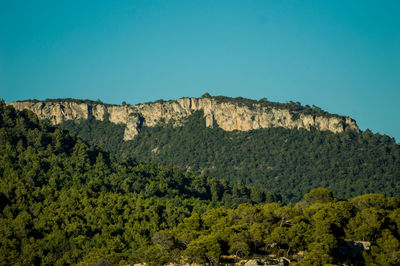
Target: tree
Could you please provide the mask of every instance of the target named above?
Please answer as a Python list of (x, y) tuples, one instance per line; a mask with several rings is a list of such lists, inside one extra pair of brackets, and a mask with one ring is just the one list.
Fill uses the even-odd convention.
[(385, 221), (385, 214), (382, 210), (378, 210), (373, 208), (367, 208), (369, 209), (364, 209), (358, 212), (355, 216), (350, 219), (346, 229), (345, 228), (346, 236), (351, 239), (366, 241), (373, 241), (377, 239), (380, 235), (383, 225)]
[(221, 249), (219, 244), (216, 238), (212, 234), (207, 236), (201, 236), (197, 239), (191, 242), (187, 247), (184, 253), (188, 261), (202, 264), (203, 263), (207, 263), (216, 264), (219, 262), (221, 254)]
[(371, 207), (378, 209), (391, 209), (398, 208), (399, 206), (399, 201), (395, 198), (387, 198), (382, 194), (366, 194), (354, 198), (351, 201), (356, 208), (360, 209), (373, 208)]
[(400, 265), (400, 244), (399, 240), (395, 238), (389, 230), (384, 230), (381, 238), (377, 239), (377, 244), (372, 246), (370, 253), (364, 253), (364, 256), (367, 263), (372, 265), (374, 264), (379, 265), (383, 265), (387, 266), (391, 265), (395, 266), (396, 265)]
[(305, 200), (308, 205), (311, 205), (315, 203), (325, 203), (330, 202), (334, 200), (332, 192), (329, 189), (325, 188), (317, 188), (313, 189), (308, 193), (304, 195)]
[(333, 251), (337, 248), (338, 244), (336, 238), (331, 234), (324, 234), (316, 237), (315, 241), (309, 245), (309, 253), (299, 262), (303, 265), (323, 265), (330, 264), (334, 263)]

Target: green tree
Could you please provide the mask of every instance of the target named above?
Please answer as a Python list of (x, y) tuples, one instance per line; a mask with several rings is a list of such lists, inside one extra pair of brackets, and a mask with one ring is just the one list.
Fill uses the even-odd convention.
[(329, 189), (325, 188), (317, 188), (313, 189), (308, 193), (304, 195), (305, 202), (309, 205), (311, 205), (315, 203), (326, 203), (330, 202), (334, 200), (332, 192)]
[(351, 239), (357, 240), (368, 241), (373, 241), (380, 237), (380, 234), (384, 224), (385, 220), (385, 214), (383, 211), (372, 208), (367, 208), (369, 209), (364, 209), (358, 212), (355, 216), (350, 219), (346, 229), (346, 236)]
[(371, 253), (364, 253), (365, 261), (366, 259), (367, 264), (374, 265), (380, 265), (391, 266), (400, 265), (400, 243), (398, 239), (392, 235), (391, 231), (384, 230), (381, 238), (377, 239), (376, 244), (371, 247)]
[(305, 265), (320, 265), (333, 264), (335, 261), (333, 255), (334, 250), (337, 248), (338, 244), (336, 238), (331, 234), (324, 234), (318, 236), (309, 246), (309, 253), (305, 256), (303, 260), (300, 261), (300, 264)]
[(207, 263), (216, 264), (219, 262), (221, 254), (221, 249), (219, 244), (216, 238), (211, 235), (206, 236), (201, 236), (197, 239), (189, 243), (186, 250), (185, 250), (184, 254), (189, 262), (202, 263)]

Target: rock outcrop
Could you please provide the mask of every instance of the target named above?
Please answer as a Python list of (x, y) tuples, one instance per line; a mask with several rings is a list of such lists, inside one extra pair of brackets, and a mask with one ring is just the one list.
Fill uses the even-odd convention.
[(87, 119), (91, 117), (102, 121), (106, 119), (113, 123), (126, 125), (124, 136), (124, 140), (131, 140), (139, 133), (141, 128), (145, 126), (150, 127), (164, 123), (172, 123), (176, 126), (181, 126), (187, 117), (200, 110), (204, 113), (205, 121), (207, 127), (219, 126), (222, 130), (231, 131), (235, 130), (246, 131), (270, 127), (299, 128), (309, 129), (313, 127), (323, 131), (329, 131), (337, 133), (347, 130), (360, 131), (356, 123), (352, 118), (335, 115), (312, 115), (299, 111), (292, 111), (288, 109), (266, 106), (256, 101), (249, 104), (240, 104), (234, 101), (220, 101), (212, 96), (204, 98), (182, 98), (172, 101), (160, 101), (132, 106), (128, 105), (110, 105), (99, 102), (73, 100), (45, 101), (22, 101), (8, 103), (18, 110), (28, 109), (32, 111), (42, 119), (48, 119), (54, 124), (58, 124), (66, 120), (72, 120)]

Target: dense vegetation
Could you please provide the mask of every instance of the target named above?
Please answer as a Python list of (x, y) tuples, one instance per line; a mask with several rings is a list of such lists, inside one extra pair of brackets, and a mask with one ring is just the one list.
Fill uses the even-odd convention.
[[(187, 261), (199, 263), (216, 263), (223, 259), (241, 257), (263, 258), (269, 261), (276, 256), (284, 256), (301, 265), (325, 265), (329, 264), (362, 265), (400, 265), (400, 244), (399, 240), (400, 218), (399, 201), (394, 198), (387, 198), (379, 194), (369, 194), (357, 197), (349, 201), (341, 201), (334, 198), (328, 189), (318, 188), (305, 195), (305, 199), (294, 206), (282, 206), (276, 203), (254, 206), (246, 203), (234, 209), (213, 208), (202, 215), (195, 213), (171, 230), (162, 230), (153, 235), (153, 246), (149, 247), (150, 253), (149, 259), (159, 264), (185, 257)], [(230, 257), (222, 256), (230, 253)], [(265, 256), (271, 253), (275, 256)]]
[(247, 132), (226, 132), (216, 126), (212, 128), (206, 128), (201, 111), (191, 116), (182, 127), (174, 127), (168, 124), (155, 127), (144, 127), (133, 141), (123, 141), (124, 126), (98, 121), (94, 119), (64, 122), (63, 126), (77, 133), (93, 145), (100, 145), (120, 159), (132, 157), (139, 161), (150, 161), (176, 166), (217, 178), (222, 178), (232, 183), (242, 182), (263, 188), (271, 193), (281, 195), (283, 202), (297, 202), (311, 189), (317, 187), (327, 187), (340, 198), (349, 198), (368, 193), (379, 193), (400, 198), (400, 145), (396, 144), (395, 140), (385, 135), (373, 134), (368, 129), (362, 133), (350, 131), (338, 134), (316, 130), (274, 128), (255, 130)]
[[(107, 104), (103, 103), (100, 99), (98, 99), (95, 101), (87, 99), (66, 98), (58, 98), (50, 99), (48, 98), (44, 100), (47, 102), (55, 103), (64, 102), (70, 102), (80, 104), (100, 104), (108, 106), (112, 106), (114, 104)], [(26, 99), (28, 100), (16, 101), (19, 102), (30, 102), (37, 103), (42, 101), (35, 99), (34, 99)]]
[(379, 194), (369, 194), (346, 201), (335, 199), (328, 189), (318, 188), (305, 195), (304, 200), (294, 205), (285, 206), (278, 203), (259, 204), (268, 196), (265, 191), (237, 183), (232, 188), (223, 181), (189, 173), (183, 173), (176, 169), (153, 164), (145, 164), (127, 160), (120, 162), (115, 161), (109, 154), (95, 147), (89, 147), (85, 142), (66, 131), (38, 120), (30, 111), (17, 112), (0, 101), (0, 261), (2, 265), (19, 264), (23, 265), (56, 264), (132, 264), (136, 262), (146, 262), (157, 265), (169, 262), (181, 262), (212, 263), (258, 257), (268, 260), (281, 256), (285, 256), (302, 265), (320, 265), (328, 263), (344, 263), (356, 265), (400, 265), (400, 206), (397, 198), (388, 198)]
[(211, 179), (204, 176), (181, 172), (176, 169), (153, 164), (145, 164), (128, 161), (118, 163), (106, 153), (96, 148), (91, 148), (80, 139), (59, 128), (53, 127), (44, 121), (40, 121), (31, 111), (17, 112), (0, 101), (0, 212), (0, 263), (5, 264), (66, 264), (95, 261), (101, 257), (115, 263), (121, 260), (140, 261), (144, 250), (151, 242), (151, 235), (158, 230), (171, 228), (193, 212), (201, 213), (211, 207), (220, 206), (232, 207), (244, 202), (253, 203), (264, 202), (268, 196), (264, 191), (239, 184), (231, 187), (222, 180)]

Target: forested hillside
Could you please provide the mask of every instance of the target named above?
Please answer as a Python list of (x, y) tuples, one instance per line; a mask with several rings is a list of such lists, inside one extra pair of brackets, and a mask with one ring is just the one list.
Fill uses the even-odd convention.
[(338, 134), (326, 131), (298, 129), (270, 128), (248, 131), (249, 132), (238, 131), (228, 132), (221, 129), (216, 125), (212, 128), (205, 127), (203, 113), (199, 112), (189, 117), (182, 127), (174, 127), (170, 124), (161, 125), (154, 127), (144, 127), (133, 141), (123, 141), (123, 126), (93, 119), (63, 122), (62, 126), (80, 135), (91, 144), (102, 146), (118, 158), (134, 158), (139, 161), (149, 161), (176, 166), (220, 179), (224, 179), (232, 183), (242, 182), (263, 188), (272, 193), (280, 194), (284, 202), (296, 202), (313, 187), (328, 187), (340, 198), (349, 198), (366, 193), (379, 193), (400, 198), (400, 145), (396, 144), (395, 140), (385, 135), (375, 134), (368, 130), (361, 133), (349, 130)]
[(141, 262), (158, 265), (170, 262), (213, 263), (224, 261), (234, 262), (251, 258), (274, 263), (281, 255), (300, 265), (321, 265), (327, 263), (361, 265), (400, 265), (400, 207), (398, 199), (376, 194), (368, 194), (346, 201), (336, 199), (328, 189), (318, 188), (305, 195), (304, 200), (294, 205), (282, 205), (278, 203), (261, 203), (270, 197), (267, 192), (238, 183), (232, 188), (223, 181), (183, 172), (176, 169), (153, 164), (144, 164), (129, 160), (118, 162), (107, 153), (96, 147), (90, 147), (82, 140), (66, 131), (38, 120), (34, 114), (28, 111), (17, 112), (0, 101), (0, 264), (5, 265), (59, 265), (78, 264), (91, 265), (130, 264)]
[(95, 147), (91, 148), (80, 139), (59, 128), (51, 126), (46, 121), (41, 121), (30, 111), (17, 112), (11, 107), (7, 107), (2, 100), (0, 106), (0, 212), (0, 264), (44, 264), (92, 262), (100, 258), (108, 259), (113, 263), (121, 260), (136, 261), (140, 260), (143, 252), (151, 241), (152, 234), (159, 230), (173, 227), (193, 212), (202, 213), (209, 208), (217, 206), (233, 207), (241, 203), (262, 203), (269, 197), (263, 190), (248, 187), (240, 184), (232, 188), (223, 181), (179, 171), (175, 168), (164, 167), (156, 164), (145, 164), (128, 161), (118, 163), (107, 153)]
[(194, 214), (172, 229), (159, 231), (153, 237), (154, 245), (150, 248), (152, 260), (160, 264), (173, 260), (178, 254), (198, 263), (215, 263), (224, 258), (258, 258), (259, 262), (264, 262), (268, 265), (276, 265), (276, 260), (271, 259), (281, 256), (287, 257), (294, 265), (400, 265), (400, 244), (399, 240), (400, 218), (399, 201), (394, 198), (387, 198), (379, 194), (369, 194), (357, 197), (349, 201), (341, 201), (334, 198), (329, 190), (320, 188), (313, 190), (305, 195), (304, 200), (293, 206), (282, 206), (276, 203), (254, 206), (245, 203), (234, 209), (217, 208), (209, 210), (202, 215)]

